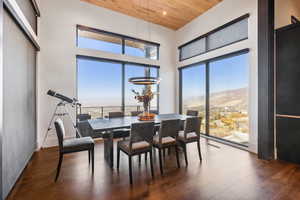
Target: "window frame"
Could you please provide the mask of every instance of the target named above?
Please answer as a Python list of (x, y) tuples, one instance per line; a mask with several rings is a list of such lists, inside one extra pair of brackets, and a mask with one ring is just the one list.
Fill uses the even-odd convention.
[(234, 57), (249, 53), (251, 49), (248, 48), (233, 52), (223, 55), (215, 57), (198, 62), (180, 67), (178, 68), (179, 78), (179, 111), (180, 115), (185, 113), (182, 113), (183, 100), (182, 94), (183, 95), (182, 87), (183, 85), (182, 70), (199, 65), (205, 65), (206, 75), (205, 80), (206, 78), (206, 83), (205, 88), (206, 86), (205, 101), (205, 108), (206, 106), (205, 113), (205, 119), (206, 117), (205, 128), (206, 132), (201, 134), (205, 136), (210, 138), (214, 138), (218, 140), (231, 143), (240, 146), (244, 147), (248, 147), (248, 145), (246, 145), (228, 140), (223, 139), (219, 137), (217, 137), (210, 135), (210, 129), (209, 124), (210, 120), (210, 63), (216, 61)]
[[(209, 49), (208, 44), (208, 37), (213, 34), (230, 26), (234, 24), (250, 17), (250, 14), (248, 13), (244, 15), (229, 22), (217, 28), (190, 41), (183, 44), (178, 47), (179, 53), (179, 61), (183, 61), (189, 59), (215, 50), (221, 48), (246, 40), (249, 38), (249, 33), (246, 38), (241, 39), (230, 43), (228, 44), (222, 45), (222, 46), (211, 49)], [(181, 52), (183, 47), (202, 39), (206, 40), (205, 41), (205, 51), (201, 53), (195, 55), (182, 59), (182, 54)]]
[[(139, 57), (141, 58), (143, 58), (153, 60), (159, 60), (159, 54), (160, 44), (158, 43), (132, 37), (120, 34), (102, 30), (86, 26), (77, 24), (76, 29), (76, 47), (79, 48), (78, 45), (78, 30), (82, 30), (95, 33), (107, 35), (114, 37), (119, 38), (122, 40), (121, 46), (122, 52), (121, 50), (121, 55), (127, 55), (126, 53), (125, 50), (125, 41), (127, 40), (139, 42), (141, 43), (155, 46), (157, 49), (157, 59), (152, 59), (144, 57)], [(137, 57), (139, 56), (133, 56), (133, 57)], [(132, 56), (131, 55), (128, 55), (128, 56)]]
[[(149, 64), (149, 65), (139, 63), (124, 61), (113, 59), (102, 58), (90, 56), (80, 55), (76, 55), (76, 97), (78, 100), (78, 75), (79, 77), (78, 68), (79, 68), (78, 61), (80, 59), (92, 60), (100, 62), (102, 62), (117, 63), (122, 65), (122, 72), (121, 77), (122, 81), (121, 90), (121, 101), (120, 108), (121, 106), (121, 111), (125, 113), (125, 106), (126, 108), (125, 101), (125, 89), (126, 85), (125, 81), (125, 72), (126, 64), (131, 65), (139, 66), (141, 67), (156, 68), (157, 70), (157, 76), (159, 79), (160, 73), (160, 66), (152, 65)], [(158, 83), (157, 88), (157, 110), (159, 114), (159, 98), (160, 96), (159, 94), (160, 88)], [(77, 107), (76, 113), (78, 113), (78, 110), (81, 109)], [(77, 120), (78, 122), (78, 119), (76, 119)], [(77, 118), (77, 114), (76, 117)]]

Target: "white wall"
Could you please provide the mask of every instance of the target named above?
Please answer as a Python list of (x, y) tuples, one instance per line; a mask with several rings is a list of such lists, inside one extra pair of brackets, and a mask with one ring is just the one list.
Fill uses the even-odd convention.
[[(249, 150), (256, 153), (257, 151), (257, 117), (258, 113), (257, 111), (258, 105), (257, 98), (258, 100), (257, 81), (257, 63), (258, 65), (257, 56), (257, 0), (224, 0), (216, 6), (212, 8), (208, 11), (180, 29), (176, 33), (177, 47), (218, 27), (248, 13), (250, 14), (249, 23), (249, 39), (243, 41), (232, 45), (209, 52), (181, 62), (177, 62), (177, 66), (183, 66), (202, 61), (211, 58), (247, 48), (250, 48), (250, 56), (249, 60), (250, 64), (249, 87), (250, 96), (249, 94), (250, 136), (250, 141)], [(178, 61), (178, 54), (177, 59)]]
[[(76, 55), (90, 55), (107, 58), (106, 57), (129, 60), (134, 62), (149, 63), (155, 64), (160, 66), (160, 75), (162, 79), (160, 87), (160, 113), (170, 113), (175, 111), (175, 63), (175, 53), (170, 49), (175, 49), (175, 32), (160, 26), (151, 24), (151, 38), (148, 38), (148, 23), (128, 16), (76, 0), (44, 0), (39, 2), (42, 15), (40, 22), (39, 32), (41, 49), (38, 59), (39, 64), (38, 67), (38, 144), (41, 145), (44, 136), (53, 111), (58, 100), (46, 95), (47, 89), (52, 89), (71, 97), (76, 96), (77, 89), (76, 86)], [(84, 25), (108, 31), (148, 40), (161, 44), (160, 51), (160, 61), (153, 61), (120, 55), (115, 55), (103, 52), (88, 50), (84, 50), (76, 48), (76, 24)], [(55, 131), (51, 130), (50, 136), (47, 140), (47, 145), (56, 144), (56, 138)]]
[(278, 28), (291, 24), (291, 17), (292, 15), (300, 19), (300, 1), (298, 0), (275, 0), (275, 28)]

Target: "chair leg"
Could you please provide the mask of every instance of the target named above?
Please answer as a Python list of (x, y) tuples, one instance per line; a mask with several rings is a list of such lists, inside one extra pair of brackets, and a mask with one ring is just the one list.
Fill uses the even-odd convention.
[(59, 160), (58, 164), (57, 169), (55, 180), (55, 182), (56, 182), (59, 176), (60, 171), (62, 162), (63, 160), (63, 155), (61, 152), (59, 155)]
[(183, 149), (185, 158), (186, 166), (188, 165), (187, 154), (187, 147), (186, 146), (188, 145), (184, 144), (183, 145)]
[(163, 157), (165, 160), (165, 153), (166, 155), (165, 151), (165, 147), (163, 150)]
[(202, 158), (200, 145), (200, 141), (199, 140), (197, 141), (198, 151), (200, 161), (202, 161)]
[(94, 173), (94, 145), (90, 151), (92, 163), (92, 173)]
[(172, 154), (171, 153), (171, 149), (172, 150), (170, 146), (168, 149), (168, 155)]
[(162, 160), (162, 154), (161, 156), (162, 152), (161, 151), (163, 150), (159, 149), (158, 148), (159, 153), (159, 157), (160, 169), (162, 175), (163, 175), (163, 171)]
[(140, 166), (141, 164), (141, 154), (139, 154), (138, 157), (138, 162)]
[(150, 159), (150, 164), (151, 170), (152, 178), (154, 178), (154, 173), (153, 166), (153, 162), (152, 158), (153, 160), (152, 155), (152, 151), (149, 151)]
[(175, 149), (176, 154), (177, 164), (178, 168), (180, 168), (180, 165), (178, 151), (178, 147), (176, 144)]
[(88, 150), (88, 159), (90, 165), (91, 155), (91, 150)]
[(120, 149), (118, 146), (117, 151), (117, 170), (119, 170), (120, 160)]
[(147, 162), (147, 157), (148, 153), (146, 151), (145, 156), (145, 162)]
[(132, 157), (131, 156), (127, 157), (129, 158), (129, 173), (130, 183), (132, 186)]

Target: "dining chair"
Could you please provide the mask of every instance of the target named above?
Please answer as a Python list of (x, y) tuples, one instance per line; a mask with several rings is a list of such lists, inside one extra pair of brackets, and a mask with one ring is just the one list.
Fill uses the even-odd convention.
[(183, 148), (185, 159), (186, 165), (188, 165), (187, 154), (187, 144), (195, 142), (197, 142), (199, 158), (201, 162), (202, 160), (202, 158), (200, 144), (200, 133), (202, 117), (191, 117), (191, 118), (187, 118), (184, 124), (184, 130), (179, 132), (178, 139), (179, 142)]
[(78, 121), (85, 121), (91, 119), (91, 115), (89, 114), (78, 114), (77, 117)]
[[(126, 139), (124, 138), (129, 137), (130, 131), (131, 130), (127, 129), (123, 128), (125, 129), (119, 129), (113, 130), (113, 137), (116, 138), (121, 138)], [(122, 112), (110, 112), (108, 113), (108, 117), (109, 119), (118, 118), (122, 118), (124, 117), (124, 113)]]
[(142, 113), (144, 112), (141, 111), (132, 111), (131, 114), (131, 116), (137, 116)]
[(64, 125), (62, 120), (58, 118), (54, 123), (58, 139), (59, 149), (59, 160), (56, 173), (55, 182), (56, 182), (59, 176), (59, 175), (64, 154), (79, 152), (84, 151), (88, 151), (89, 162), (89, 164), (91, 159), (92, 161), (92, 173), (94, 173), (94, 140), (90, 137), (85, 137), (68, 139), (64, 139), (65, 137), (65, 130)]
[(152, 155), (153, 133), (154, 126), (154, 122), (141, 122), (139, 123), (133, 123), (131, 126), (131, 130), (129, 139), (121, 141), (118, 142), (117, 147), (117, 170), (119, 170), (120, 160), (120, 151), (121, 151), (128, 155), (129, 163), (129, 174), (130, 184), (132, 184), (132, 156), (138, 155), (145, 154), (149, 153), (150, 157), (150, 164), (152, 177), (154, 177), (153, 164)]
[(175, 148), (177, 163), (179, 169), (180, 167), (178, 151), (178, 144), (177, 139), (180, 128), (180, 121), (181, 120), (178, 119), (174, 120), (162, 120), (161, 125), (157, 135), (154, 136), (153, 142), (153, 146), (158, 149), (159, 153), (160, 172), (163, 174), (162, 154), (162, 150), (164, 153), (165, 149), (167, 149), (173, 147)]
[(186, 115), (190, 116), (194, 116), (197, 117), (199, 113), (197, 110), (187, 110), (187, 111)]

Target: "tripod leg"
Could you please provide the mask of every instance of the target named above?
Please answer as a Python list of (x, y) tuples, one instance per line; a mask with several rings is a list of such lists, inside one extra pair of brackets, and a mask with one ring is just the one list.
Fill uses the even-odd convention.
[(51, 126), (56, 116), (56, 113), (60, 104), (61, 103), (57, 104), (51, 119), (47, 129), (47, 131), (44, 138), (42, 145), (43, 146), (44, 145), (48, 135), (48, 133), (51, 129)]

